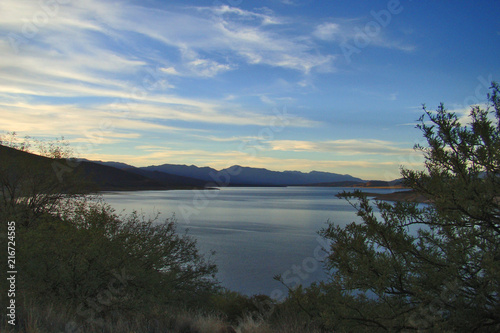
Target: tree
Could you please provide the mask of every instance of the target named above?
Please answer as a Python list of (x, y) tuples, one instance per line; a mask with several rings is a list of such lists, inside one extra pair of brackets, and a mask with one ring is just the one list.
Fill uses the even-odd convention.
[(99, 310), (94, 316), (98, 314), (102, 317), (113, 311), (119, 310), (124, 313), (130, 310), (132, 313), (156, 306), (179, 305), (194, 305), (206, 302), (216, 288), (217, 283), (214, 277), (216, 266), (198, 251), (195, 240), (185, 234), (181, 235), (177, 234), (175, 219), (168, 219), (162, 223), (153, 219), (146, 219), (135, 213), (125, 217), (120, 217), (105, 203), (92, 203), (81, 201), (75, 205), (74, 211), (70, 214), (66, 213), (56, 218), (47, 218), (43, 223), (19, 233), (18, 266), (23, 273), (19, 278), (19, 286), (34, 299), (41, 299), (58, 303), (62, 301), (77, 307), (78, 314), (83, 317), (90, 308), (92, 301), (98, 304)]
[(319, 315), (325, 326), (336, 331), (429, 331), (496, 332), (500, 330), (500, 93), (498, 83), (492, 83), (491, 92), (488, 96), (489, 104), (485, 110), (478, 106), (473, 107), (464, 125), (457, 114), (450, 112), (441, 104), (434, 113), (424, 108), (424, 114), (420, 119), (418, 127), (427, 141), (427, 145), (414, 147), (425, 156), (425, 171), (402, 169), (402, 175), (407, 186), (428, 198), (430, 203), (426, 205), (406, 202), (392, 203), (378, 201), (372, 202), (362, 192), (344, 193), (338, 196), (350, 200), (362, 222), (341, 227), (331, 224), (319, 233), (333, 243), (325, 264), (330, 273), (330, 281), (303, 292), (316, 294), (315, 303), (319, 310)]
[[(3, 230), (7, 230), (8, 221), (15, 221), (16, 268), (20, 273), (16, 278), (17, 320), (21, 327), (31, 319), (22, 317), (26, 308), (33, 305), (48, 306), (55, 304), (68, 309), (73, 321), (78, 322), (79, 331), (112, 331), (114, 327), (104, 327), (117, 321), (130, 320), (129, 316), (148, 316), (157, 311), (165, 313), (174, 308), (206, 306), (219, 287), (215, 275), (217, 268), (211, 260), (200, 253), (195, 240), (186, 234), (177, 234), (175, 218), (168, 219), (162, 223), (156, 219), (147, 219), (135, 213), (125, 216), (119, 216), (96, 195), (89, 195), (85, 193), (87, 183), (77, 171), (73, 169), (61, 179), (53, 165), (66, 164), (69, 151), (60, 141), (40, 144), (37, 151), (45, 156), (29, 154), (31, 145), (29, 140), (18, 144), (14, 134), (7, 139), (2, 138), (0, 168), (0, 217)], [(0, 283), (0, 292), (6, 296), (9, 282), (4, 279)], [(13, 244), (14, 240), (0, 237), (0, 247), (6, 249), (8, 240)], [(4, 272), (8, 270), (6, 260), (2, 260)]]
[[(26, 137), (20, 142), (15, 132), (0, 137), (0, 217), (4, 216), (16, 220), (18, 224), (28, 226), (38, 221), (46, 213), (55, 213), (64, 209), (67, 203), (74, 199), (83, 197), (92, 187), (76, 169), (71, 167), (70, 157), (72, 153), (64, 138), (53, 141), (44, 141), (36, 140)], [(40, 155), (31, 154), (33, 146)], [(60, 174), (64, 172), (64, 177)]]

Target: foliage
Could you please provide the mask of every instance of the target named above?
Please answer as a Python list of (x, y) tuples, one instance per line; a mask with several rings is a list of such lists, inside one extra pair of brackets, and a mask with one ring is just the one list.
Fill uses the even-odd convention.
[(73, 152), (69, 144), (64, 137), (58, 138), (49, 141), (45, 140), (35, 139), (29, 136), (25, 136), (21, 142), (16, 132), (8, 132), (4, 135), (0, 136), (0, 145), (1, 145), (25, 152), (32, 153), (42, 156), (55, 159), (64, 159), (73, 157)]
[[(321, 316), (322, 308), (325, 301), (325, 296), (322, 292), (322, 285), (314, 283), (307, 288), (304, 288), (300, 285), (294, 289), (289, 288), (289, 293), (287, 298), (282, 302), (276, 305), (269, 321), (275, 326), (279, 326), (284, 322), (293, 323), (296, 327), (301, 327), (305, 333), (307, 327), (309, 330), (325, 332), (326, 327), (323, 319)], [(286, 286), (280, 275), (274, 279)]]
[(402, 169), (402, 175), (407, 186), (427, 197), (431, 203), (427, 205), (406, 202), (392, 203), (370, 201), (362, 192), (344, 193), (338, 196), (349, 200), (356, 209), (361, 221), (342, 227), (331, 224), (319, 233), (333, 243), (325, 265), (330, 273), (330, 281), (289, 296), (285, 304), (298, 303), (328, 328), (339, 332), (348, 331), (464, 331), (491, 332), (500, 330), (500, 106), (499, 85), (493, 82), (489, 96), (490, 105), (486, 110), (474, 105), (464, 125), (457, 114), (447, 111), (442, 104), (434, 113), (425, 109), (418, 126), (427, 141), (428, 146), (415, 146), (425, 157), (425, 171)]
[[(27, 159), (25, 155), (11, 155), (15, 165), (0, 162), (1, 216), (4, 221), (14, 219), (19, 222), (17, 256), (18, 269), (24, 273), (18, 276), (18, 297), (28, 304), (64, 304), (77, 332), (90, 330), (114, 331), (106, 323), (120, 324), (131, 317), (144, 318), (145, 331), (162, 331), (149, 327), (155, 317), (165, 319), (168, 309), (194, 308), (215, 310), (233, 323), (238, 323), (241, 331), (303, 331), (363, 331), (494, 332), (500, 329), (500, 86), (493, 82), (487, 110), (474, 106), (466, 122), (440, 104), (435, 113), (425, 109), (418, 126), (429, 144), (414, 147), (425, 155), (425, 171), (401, 169), (406, 186), (429, 198), (430, 204), (372, 202), (362, 192), (344, 193), (338, 196), (351, 201), (361, 221), (342, 227), (331, 224), (319, 233), (332, 243), (325, 265), (330, 273), (330, 280), (309, 287), (290, 290), (288, 299), (278, 305), (265, 296), (248, 297), (233, 292), (220, 290), (214, 276), (217, 267), (197, 251), (195, 239), (177, 233), (174, 218), (161, 223), (143, 218), (136, 213), (127, 217), (119, 216), (108, 206), (80, 193), (78, 175), (60, 182), (50, 167), (56, 159)], [(190, 331), (200, 325), (178, 319), (168, 320), (161, 324), (176, 331)], [(30, 143), (2, 138), (1, 144), (29, 152)], [(45, 153), (57, 158), (65, 157), (64, 149), (49, 145)], [(204, 326), (226, 330), (219, 317)], [(293, 322), (293, 329), (282, 328), (285, 321)], [(131, 331), (138, 327), (124, 324)]]
[(273, 300), (268, 295), (254, 295), (250, 297), (231, 290), (224, 289), (212, 296), (212, 308), (222, 314), (231, 323), (236, 324), (241, 322), (247, 318), (251, 318), (255, 320), (262, 320), (267, 319), (272, 312), (273, 308), (275, 305)]
[(16, 267), (19, 272), (16, 283), (18, 300), (23, 299), (42, 307), (46, 304), (64, 305), (74, 310), (72, 320), (80, 325), (93, 325), (101, 328), (118, 318), (136, 317), (152, 315), (154, 309), (187, 308), (203, 309), (210, 305), (209, 298), (218, 291), (218, 284), (215, 278), (216, 266), (196, 249), (196, 241), (185, 234), (178, 235), (174, 218), (163, 223), (153, 220), (146, 220), (135, 213), (125, 217), (118, 216), (106, 204), (82, 201), (75, 204), (74, 210), (57, 216), (45, 214), (36, 226), (18, 228), (16, 232)]
[[(35, 224), (45, 213), (54, 214), (66, 209), (68, 204), (75, 199), (81, 198), (92, 188), (79, 172), (68, 166), (70, 162), (71, 151), (64, 139), (49, 142), (36, 140), (26, 137), (21, 143), (14, 132), (0, 137), (0, 146), (2, 157), (0, 161), (0, 218), (15, 220), (18, 224), (27, 226)], [(36, 155), (28, 154), (32, 146), (36, 146), (43, 155)], [(60, 170), (72, 170), (62, 177)]]
[[(175, 217), (162, 222), (155, 219), (148, 219), (136, 213), (126, 216), (117, 215), (108, 205), (100, 201), (97, 196), (84, 194), (80, 186), (85, 183), (76, 172), (59, 179), (53, 165), (66, 161), (57, 159), (65, 154), (63, 148), (57, 148), (58, 143), (47, 145), (47, 151), (51, 158), (26, 154), (30, 147), (28, 143), (17, 144), (11, 139), (8, 144), (15, 148), (1, 146), (2, 158), (0, 162), (0, 216), (4, 232), (8, 221), (16, 221), (16, 270), (23, 273), (16, 276), (16, 294), (20, 314), (26, 313), (22, 307), (44, 308), (51, 304), (67, 308), (72, 315), (71, 322), (84, 331), (89, 327), (103, 329), (108, 324), (131, 316), (150, 316), (174, 308), (203, 308), (208, 306), (211, 298), (219, 289), (215, 276), (217, 268), (213, 262), (198, 251), (196, 241), (188, 235), (177, 233)], [(6, 279), (0, 282), (0, 292), (6, 296)], [(7, 248), (6, 237), (1, 237), (0, 246)]]
[(105, 306), (101, 305), (103, 312), (114, 310), (137, 310), (146, 306), (174, 304), (202, 303), (207, 296), (211, 294), (215, 285), (214, 274), (217, 268), (198, 253), (195, 240), (186, 235), (177, 235), (175, 227), (175, 220), (168, 220), (163, 223), (142, 219), (135, 213), (125, 218), (120, 218), (105, 204), (81, 202), (77, 204), (73, 212), (55, 219), (50, 217), (44, 222), (35, 227), (20, 232), (18, 237), (20, 246), (18, 249), (19, 269), (22, 273), (20, 285), (36, 298), (48, 300), (69, 300), (75, 305), (85, 304), (87, 300), (106, 296)]

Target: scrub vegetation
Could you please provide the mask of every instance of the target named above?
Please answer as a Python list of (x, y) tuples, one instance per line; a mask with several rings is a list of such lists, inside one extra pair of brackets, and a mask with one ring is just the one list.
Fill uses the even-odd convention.
[[(425, 146), (415, 146), (425, 157), (425, 171), (401, 169), (404, 185), (427, 198), (426, 203), (370, 201), (361, 191), (339, 195), (351, 202), (362, 221), (342, 227), (336, 226), (334, 221), (318, 233), (331, 243), (325, 263), (331, 279), (307, 287), (291, 289), (286, 299), (278, 302), (264, 295), (247, 296), (222, 288), (215, 277), (217, 269), (212, 260), (214, 254), (200, 254), (194, 238), (177, 232), (175, 219), (149, 219), (136, 213), (126, 216), (119, 215), (92, 193), (88, 183), (76, 172), (60, 172), (72, 168), (70, 161), (71, 152), (63, 140), (52, 143), (15, 140), (15, 135), (3, 137), (0, 165), (0, 215), (5, 236), (8, 221), (16, 221), (16, 267), (19, 272), (16, 282), (16, 326), (9, 325), (7, 316), (1, 316), (0, 329), (6, 332), (283, 332), (495, 332), (500, 331), (500, 86), (493, 82), (487, 108), (473, 107), (468, 117), (461, 118), (440, 105), (436, 111), (425, 110), (418, 126), (427, 142)], [(2, 301), (9, 287), (7, 280), (0, 281)], [(35, 143), (41, 156), (27, 154)], [(7, 248), (7, 237), (1, 236), (1, 248)]]

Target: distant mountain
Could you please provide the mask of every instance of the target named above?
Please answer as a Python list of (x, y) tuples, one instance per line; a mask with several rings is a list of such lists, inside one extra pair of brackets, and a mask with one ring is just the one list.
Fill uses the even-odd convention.
[(93, 161), (85, 159), (78, 159), (78, 161), (85, 162), (90, 162), (108, 166), (123, 170), (127, 169), (136, 168), (133, 166), (125, 163), (119, 162), (115, 162), (109, 161), (111, 162), (97, 161)]
[(141, 175), (98, 163), (88, 162), (80, 162), (75, 169), (76, 172), (81, 172), (84, 176), (95, 184), (96, 184), (98, 190), (103, 191), (137, 190), (159, 190), (174, 189), (175, 186), (166, 182), (158, 181)]
[[(6, 172), (14, 174), (19, 172), (19, 164), (31, 165), (34, 171), (47, 176), (43, 177), (56, 177), (59, 169), (63, 171), (62, 176), (70, 175), (83, 180), (81, 191), (108, 191), (131, 190), (155, 190), (203, 188), (206, 183), (202, 181), (189, 179), (177, 176), (144, 172), (140, 170), (133, 172), (110, 166), (114, 165), (131, 168), (135, 171), (134, 167), (121, 163), (113, 162), (109, 163), (105, 162), (97, 163), (86, 160), (77, 160), (77, 163), (67, 163), (65, 159), (56, 160), (25, 152), (4, 146), (0, 145), (0, 167)], [(59, 166), (54, 169), (54, 165)], [(6, 174), (3, 176), (10, 176)]]
[(349, 175), (344, 175), (333, 173), (313, 171), (306, 173), (298, 171), (285, 171), (281, 172), (258, 168), (235, 166), (221, 170), (220, 171), (209, 167), (198, 167), (193, 165), (189, 166), (185, 165), (163, 164), (163, 165), (144, 167), (138, 169), (150, 171), (157, 171), (180, 176), (194, 178), (213, 183), (227, 183), (232, 186), (241, 186), (245, 185), (254, 186), (280, 186), (303, 185), (317, 183), (322, 183), (346, 181), (351, 181), (360, 183), (364, 182), (363, 180)]
[[(146, 177), (150, 179), (165, 183), (172, 187), (183, 188), (190, 188), (194, 187), (196, 188), (205, 187), (207, 181), (202, 180), (191, 177), (177, 175), (158, 171), (154, 170), (147, 170), (144, 168), (139, 168), (125, 163), (112, 161), (91, 161), (91, 162), (120, 169), (124, 171), (132, 173)], [(88, 161), (87, 159), (82, 161)]]
[(133, 168), (124, 169), (125, 171), (139, 175), (161, 182), (166, 183), (172, 186), (179, 188), (203, 188), (207, 183), (207, 181), (189, 177), (174, 175), (168, 173), (157, 171), (151, 171), (133, 167)]
[(208, 167), (198, 167), (193, 165), (189, 166), (185, 165), (163, 164), (164, 165), (142, 167), (138, 169), (149, 171), (154, 171), (163, 172), (169, 174), (197, 179), (202, 180), (208, 182), (214, 182), (210, 175), (213, 173), (217, 173), (218, 171), (212, 168)]
[[(401, 179), (389, 182), (381, 181), (366, 181), (349, 175), (315, 171), (307, 173), (296, 171), (273, 171), (261, 168), (242, 167), (236, 165), (226, 169), (218, 170), (208, 167), (167, 164), (139, 168), (120, 162), (96, 162), (80, 159), (76, 167), (68, 168), (94, 185), (92, 189), (101, 191), (130, 190), (158, 190), (203, 188), (207, 186), (307, 186), (368, 187), (402, 187)], [(15, 171), (17, 162), (20, 158), (29, 160), (37, 168), (49, 169), (53, 173), (52, 167), (54, 160), (36, 155), (20, 151), (0, 145), (1, 164)]]

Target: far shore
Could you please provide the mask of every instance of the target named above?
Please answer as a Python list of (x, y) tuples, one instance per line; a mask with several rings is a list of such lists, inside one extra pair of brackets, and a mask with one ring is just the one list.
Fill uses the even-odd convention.
[(348, 187), (363, 189), (386, 189), (403, 190), (410, 190), (410, 189), (405, 187), (399, 186), (350, 186)]
[(368, 193), (370, 192), (364, 193), (368, 196), (373, 197), (373, 199), (378, 200), (386, 201), (405, 202), (428, 203), (432, 202), (423, 195), (411, 190), (407, 191), (400, 191), (392, 193), (386, 193), (382, 194), (378, 193)]

